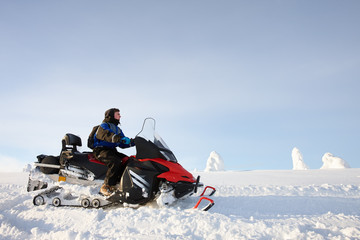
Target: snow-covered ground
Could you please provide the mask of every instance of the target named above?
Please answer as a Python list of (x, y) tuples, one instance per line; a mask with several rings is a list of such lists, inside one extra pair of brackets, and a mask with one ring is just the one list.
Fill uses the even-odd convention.
[(207, 212), (191, 209), (198, 198), (191, 197), (170, 207), (160, 208), (153, 204), (136, 209), (123, 207), (103, 209), (90, 209), (63, 207), (54, 207), (50, 205), (33, 206), (32, 199), (36, 192), (26, 192), (27, 173), (2, 173), (0, 179), (0, 239), (186, 239), (360, 239), (360, 169), (347, 169), (295, 170), (284, 170), (201, 172), (193, 172), (194, 175), (201, 175), (203, 182), (217, 188), (216, 194), (212, 197), (215, 201), (215, 206)]

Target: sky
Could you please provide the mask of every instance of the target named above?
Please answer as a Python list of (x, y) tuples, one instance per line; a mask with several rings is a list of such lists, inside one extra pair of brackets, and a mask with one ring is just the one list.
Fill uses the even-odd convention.
[[(38, 154), (59, 155), (61, 148), (61, 139), (67, 133), (79, 134), (83, 141), (82, 151), (87, 151), (86, 140), (93, 127), (101, 122), (107, 109), (114, 107), (121, 109), (121, 128), (128, 137), (133, 137), (140, 131), (144, 117), (156, 118), (156, 129), (185, 168), (203, 170), (211, 152), (216, 151), (223, 159), (227, 170), (292, 169), (291, 151), (296, 146), (302, 154), (304, 162), (312, 169), (320, 169), (322, 156), (328, 152), (345, 160), (352, 168), (359, 168), (360, 103), (360, 1), (339, 1), (325, 0), (256, 1), (228, 0), (170, 1), (166, 0), (104, 1), (83, 0), (75, 1), (19, 1), (0, 1), (0, 115), (0, 162), (2, 171), (21, 170), (25, 164), (34, 162)], [(120, 150), (129, 155), (135, 154), (135, 148)]]

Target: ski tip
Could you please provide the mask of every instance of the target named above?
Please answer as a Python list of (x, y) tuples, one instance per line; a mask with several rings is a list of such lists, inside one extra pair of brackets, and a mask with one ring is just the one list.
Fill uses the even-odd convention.
[(205, 197), (201, 197), (198, 201), (196, 205), (195, 205), (193, 209), (197, 209), (202, 201), (205, 200), (210, 202), (205, 206), (205, 207), (200, 210), (205, 211), (207, 211), (214, 206), (215, 203), (214, 202), (212, 199)]

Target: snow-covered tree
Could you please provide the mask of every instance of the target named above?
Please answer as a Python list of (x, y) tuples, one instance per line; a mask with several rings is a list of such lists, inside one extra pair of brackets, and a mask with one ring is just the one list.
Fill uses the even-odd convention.
[(321, 169), (337, 169), (350, 168), (350, 165), (344, 160), (339, 157), (332, 156), (334, 155), (330, 153), (325, 153), (322, 158), (323, 166), (322, 165)]
[(224, 166), (224, 162), (220, 155), (215, 151), (212, 151), (207, 161), (206, 167), (204, 171), (208, 172), (211, 171), (223, 171), (225, 170)]
[(302, 154), (298, 148), (294, 147), (292, 151), (293, 171), (294, 170), (306, 170), (310, 168), (304, 163)]

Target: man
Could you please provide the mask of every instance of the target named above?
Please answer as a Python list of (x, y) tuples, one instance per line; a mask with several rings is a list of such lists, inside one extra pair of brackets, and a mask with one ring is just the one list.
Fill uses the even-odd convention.
[(116, 147), (127, 148), (135, 146), (133, 139), (126, 137), (122, 131), (118, 126), (121, 117), (119, 109), (115, 108), (111, 108), (105, 112), (105, 118), (102, 123), (99, 127), (95, 134), (94, 139), (94, 154), (97, 159), (102, 162), (105, 163), (108, 168), (104, 181), (104, 183), (100, 189), (100, 193), (106, 196), (110, 196), (115, 190), (115, 186), (120, 179), (122, 173), (121, 171), (122, 163), (127, 160), (127, 156), (124, 154), (117, 151)]

